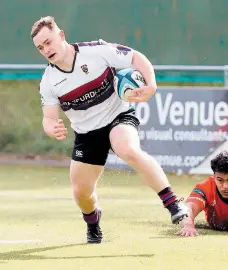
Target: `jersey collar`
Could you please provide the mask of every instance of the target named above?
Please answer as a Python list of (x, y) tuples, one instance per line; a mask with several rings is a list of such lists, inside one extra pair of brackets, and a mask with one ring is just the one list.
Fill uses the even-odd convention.
[(78, 45), (74, 43), (72, 44), (71, 44), (74, 48), (75, 49), (75, 53), (73, 61), (72, 68), (70, 71), (67, 71), (63, 70), (57, 66), (50, 63), (52, 67), (54, 67), (60, 71), (60, 72), (67, 73), (72, 73), (74, 70), (76, 59), (77, 53), (79, 52)]

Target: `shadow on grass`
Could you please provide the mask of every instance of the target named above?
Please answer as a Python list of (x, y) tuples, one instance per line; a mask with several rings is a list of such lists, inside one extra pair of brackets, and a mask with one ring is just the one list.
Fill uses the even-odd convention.
[(154, 235), (148, 238), (152, 239), (166, 238), (173, 239), (178, 238), (180, 237), (174, 234), (177, 232), (177, 227), (174, 225), (170, 223), (162, 221), (135, 221), (134, 225), (135, 224), (145, 227), (154, 227), (156, 230), (156, 232), (158, 228), (159, 230), (157, 233), (157, 235)]
[[(144, 221), (142, 222), (135, 222), (136, 224), (145, 226), (149, 227), (153, 227), (159, 229), (158, 235), (150, 237), (152, 239), (167, 238), (171, 239), (180, 238), (181, 236), (175, 234), (179, 231), (180, 227), (180, 225), (175, 225), (171, 224), (161, 221)], [(211, 229), (207, 223), (205, 222), (196, 222), (195, 227), (201, 235), (227, 235), (228, 233), (227, 231), (220, 231)]]
[[(120, 258), (124, 257), (128, 258), (132, 257), (139, 258), (150, 258), (154, 256), (154, 254), (128, 254), (110, 255), (90, 256), (61, 256), (57, 257), (53, 256), (38, 255), (34, 255), (34, 253), (36, 253), (54, 250), (59, 249), (72, 247), (77, 246), (81, 246), (86, 245), (88, 244), (72, 244), (68, 245), (54, 246), (49, 247), (39, 248), (28, 249), (17, 251), (13, 251), (2, 253), (0, 253), (0, 259), (1, 261), (8, 260), (6, 261), (13, 260), (22, 260), (20, 261), (27, 260), (49, 260), (80, 259), (88, 259), (109, 258)], [(0, 262), (0, 263), (4, 263), (5, 262)]]
[(155, 221), (147, 220), (149, 221), (142, 220), (144, 221), (139, 221), (135, 220), (134, 223), (136, 225), (141, 225), (147, 227), (165, 228), (169, 228), (174, 226), (171, 223), (162, 221)]
[(206, 235), (228, 235), (228, 231), (217, 230), (211, 229), (207, 223), (206, 223), (199, 222), (195, 224), (195, 228), (201, 233), (199, 234)]
[(207, 223), (198, 222), (195, 224), (195, 228), (198, 229), (208, 230), (212, 230)]
[[(227, 232), (215, 230), (210, 228), (208, 224), (203, 222), (196, 222), (195, 227), (197, 231), (198, 231), (200, 235), (204, 236), (209, 235), (223, 235), (227, 234)], [(174, 227), (170, 229), (165, 230), (167, 231), (162, 231), (162, 234), (171, 238), (182, 237), (174, 234), (177, 233), (180, 228), (178, 225)], [(173, 234), (173, 237), (169, 237), (172, 236)]]

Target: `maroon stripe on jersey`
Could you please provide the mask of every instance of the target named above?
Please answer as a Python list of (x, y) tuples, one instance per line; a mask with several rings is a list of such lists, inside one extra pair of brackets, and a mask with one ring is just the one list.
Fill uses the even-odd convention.
[(89, 82), (83, 85), (78, 87), (66, 94), (60, 97), (60, 100), (61, 102), (66, 101), (71, 101), (82, 96), (87, 93), (94, 89), (98, 88), (102, 86), (102, 84), (107, 76), (111, 69), (108, 67), (104, 72), (104, 73), (97, 78), (92, 81)]

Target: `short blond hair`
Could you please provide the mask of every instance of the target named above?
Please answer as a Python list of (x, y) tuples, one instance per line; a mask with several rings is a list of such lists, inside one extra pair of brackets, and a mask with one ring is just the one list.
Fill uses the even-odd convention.
[(53, 30), (53, 28), (58, 28), (57, 23), (56, 25), (54, 17), (50, 16), (45, 16), (47, 17), (41, 17), (37, 22), (36, 21), (32, 27), (31, 33), (31, 37), (32, 39), (40, 32), (43, 27), (47, 27), (48, 29)]

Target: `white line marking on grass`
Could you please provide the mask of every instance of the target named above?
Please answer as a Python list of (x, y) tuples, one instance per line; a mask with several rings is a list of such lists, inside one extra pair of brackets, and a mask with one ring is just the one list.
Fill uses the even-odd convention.
[[(34, 195), (24, 194), (23, 192), (11, 191), (0, 191), (0, 197), (13, 197), (17, 198), (18, 197), (30, 199), (51, 200), (73, 200), (73, 197), (67, 196), (46, 195)], [(102, 198), (101, 196), (100, 200), (103, 201), (118, 203), (131, 203), (146, 204), (159, 205), (161, 204), (160, 200), (156, 199), (157, 200), (145, 199), (134, 199), (116, 198), (110, 197), (108, 198), (106, 197)]]
[(0, 240), (0, 244), (17, 244), (32, 243), (38, 243), (42, 242), (41, 240), (37, 239), (25, 239), (23, 240)]
[(47, 195), (34, 195), (26, 194), (22, 192), (7, 191), (5, 191), (0, 192), (0, 197), (13, 197), (17, 198), (17, 197), (33, 199), (51, 199), (49, 200), (56, 199), (61, 199), (70, 200), (74, 198), (72, 197), (63, 196)]

